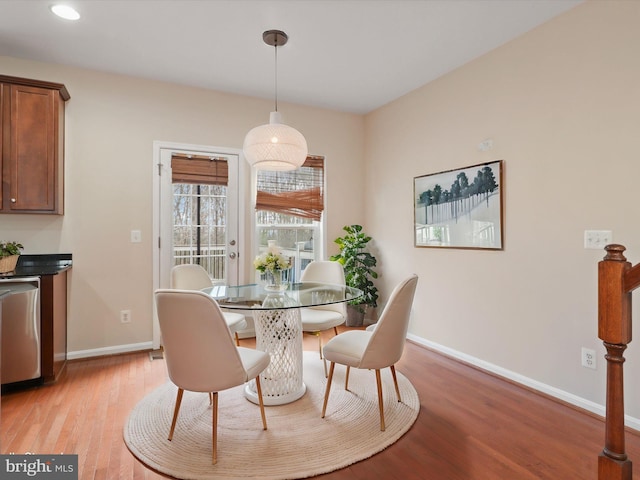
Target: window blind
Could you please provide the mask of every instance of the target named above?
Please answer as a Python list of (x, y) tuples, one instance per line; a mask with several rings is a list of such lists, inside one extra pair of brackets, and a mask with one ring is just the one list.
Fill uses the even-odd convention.
[(198, 184), (209, 185), (228, 185), (228, 164), (225, 158), (212, 157), (199, 155), (173, 154), (171, 159), (172, 177), (172, 183)]
[(320, 221), (324, 206), (324, 157), (315, 157), (309, 156), (299, 169), (291, 171), (258, 171), (257, 180), (256, 210), (265, 210)]

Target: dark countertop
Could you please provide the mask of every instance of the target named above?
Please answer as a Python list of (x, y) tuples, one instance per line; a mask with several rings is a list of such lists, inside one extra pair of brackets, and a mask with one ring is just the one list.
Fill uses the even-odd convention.
[(20, 256), (15, 271), (0, 274), (0, 279), (48, 275), (55, 275), (72, 268), (72, 254), (33, 254), (29, 255), (25, 254)]

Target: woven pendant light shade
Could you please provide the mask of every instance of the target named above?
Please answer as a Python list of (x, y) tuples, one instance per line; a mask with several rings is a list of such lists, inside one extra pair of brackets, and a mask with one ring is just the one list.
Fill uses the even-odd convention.
[(283, 171), (297, 169), (305, 162), (308, 152), (307, 144), (303, 135), (295, 129), (282, 123), (279, 112), (270, 112), (270, 123), (253, 128), (245, 137), (243, 148), (244, 154), (249, 164), (258, 169)]
[(257, 169), (262, 170), (284, 171), (297, 169), (305, 162), (308, 152), (307, 142), (302, 134), (297, 130), (282, 123), (281, 116), (277, 108), (277, 48), (286, 44), (288, 37), (285, 32), (278, 30), (263, 31), (263, 40), (266, 44), (274, 47), (276, 72), (276, 92), (275, 111), (270, 112), (270, 123), (253, 128), (246, 136), (243, 145), (243, 153), (249, 164)]

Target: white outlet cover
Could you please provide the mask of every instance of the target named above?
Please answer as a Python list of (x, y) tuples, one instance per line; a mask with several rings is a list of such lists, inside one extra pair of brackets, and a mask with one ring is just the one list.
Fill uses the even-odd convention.
[(478, 150), (484, 152), (492, 149), (493, 147), (493, 140), (491, 139), (485, 139), (485, 140), (478, 144)]
[(596, 359), (596, 354), (594, 350), (582, 347), (581, 354), (581, 363), (583, 367), (589, 368), (594, 370), (597, 368)]

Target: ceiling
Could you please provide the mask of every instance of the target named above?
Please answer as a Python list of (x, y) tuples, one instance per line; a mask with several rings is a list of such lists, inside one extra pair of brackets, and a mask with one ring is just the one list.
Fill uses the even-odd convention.
[(355, 113), (367, 113), (441, 76), (576, 6), (581, 0), (254, 0), (72, 0), (60, 2), (75, 6), (82, 18), (75, 22), (59, 19), (49, 11), (50, 0), (0, 0), (0, 55), (74, 66), (275, 100), (275, 49), (263, 43), (262, 32), (271, 29), (285, 30), (290, 41), (278, 50), (278, 100)]

